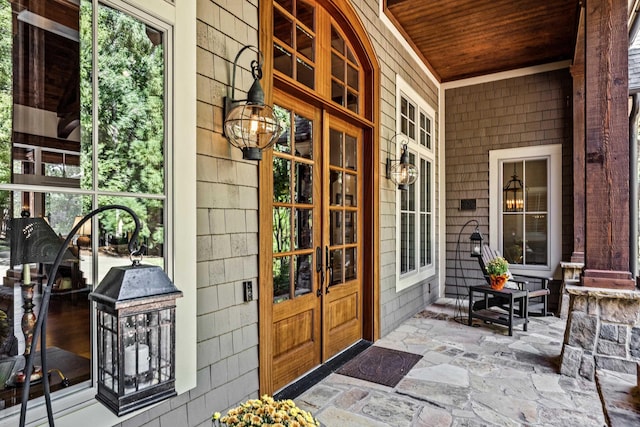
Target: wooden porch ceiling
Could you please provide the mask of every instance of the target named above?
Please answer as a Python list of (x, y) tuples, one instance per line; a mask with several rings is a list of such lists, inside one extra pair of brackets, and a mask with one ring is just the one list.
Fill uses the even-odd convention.
[(512, 0), (435, 0), (427, 1), (405, 0), (386, 0), (385, 13), (414, 48), (437, 78), (443, 82), (451, 81), (573, 58), (576, 31), (579, 13), (579, 0), (516, 1)]

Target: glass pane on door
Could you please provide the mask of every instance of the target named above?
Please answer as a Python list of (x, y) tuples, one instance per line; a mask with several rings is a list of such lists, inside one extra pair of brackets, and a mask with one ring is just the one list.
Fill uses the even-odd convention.
[(330, 253), (329, 265), (331, 269), (330, 285), (335, 285), (357, 279), (357, 260), (356, 247), (358, 243), (357, 224), (357, 211), (359, 203), (358, 160), (358, 141), (357, 137), (335, 129), (330, 129), (329, 160), (329, 237)]
[(284, 133), (273, 152), (273, 204), (272, 215), (273, 291), (274, 304), (310, 293), (313, 286), (313, 262), (314, 244), (313, 237), (314, 221), (313, 192), (313, 121), (292, 111), (276, 105), (274, 111), (286, 128)]

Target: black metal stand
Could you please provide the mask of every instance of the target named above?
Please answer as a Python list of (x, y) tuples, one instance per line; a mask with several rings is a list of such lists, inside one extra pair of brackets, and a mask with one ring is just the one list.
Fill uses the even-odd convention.
[[(118, 209), (126, 211), (133, 217), (135, 224), (135, 229), (128, 244), (129, 254), (135, 254), (136, 252), (134, 245), (137, 240), (140, 229), (140, 223), (139, 219), (133, 210), (125, 206), (119, 205), (108, 205), (94, 210), (85, 216), (72, 228), (57, 254), (53, 265), (48, 277), (47, 283), (44, 287), (35, 328), (33, 332), (32, 347), (26, 362), (25, 372), (31, 372), (33, 368), (35, 355), (35, 347), (38, 337), (40, 337), (40, 346), (42, 370), (44, 373), (48, 373), (46, 345), (46, 324), (45, 320), (47, 316), (52, 286), (66, 250), (74, 236), (84, 223), (89, 220), (94, 216), (107, 210)], [(54, 427), (54, 422), (50, 396), (50, 391), (49, 376), (45, 374), (42, 379), (43, 385), (43, 389), (47, 411), (49, 426)], [(28, 374), (23, 387), (20, 417), (20, 427), (24, 427), (26, 422), (26, 414), (31, 380)]]
[[(468, 321), (467, 308), (464, 303), (465, 299), (468, 295), (468, 287), (465, 274), (461, 264), (460, 245), (461, 236), (465, 228), (471, 224), (475, 224), (477, 228), (479, 225), (478, 220), (472, 219), (466, 222), (461, 228), (458, 234), (455, 253), (454, 266), (456, 297), (454, 319), (457, 322), (462, 324), (469, 325)], [(458, 267), (460, 270), (464, 287), (464, 291), (461, 295), (460, 286), (458, 282)]]

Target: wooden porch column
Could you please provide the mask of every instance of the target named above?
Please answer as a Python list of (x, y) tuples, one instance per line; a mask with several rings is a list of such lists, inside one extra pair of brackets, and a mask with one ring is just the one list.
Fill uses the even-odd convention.
[(584, 263), (585, 221), (585, 38), (584, 7), (580, 12), (579, 24), (573, 63), (570, 70), (573, 80), (573, 207), (573, 251), (571, 257), (571, 263)]
[(585, 267), (583, 282), (585, 286), (622, 289), (635, 289), (635, 284), (629, 269), (630, 220), (629, 215), (629, 178), (628, 105), (627, 101), (628, 83), (628, 59), (627, 0), (586, 0), (585, 16), (586, 43), (585, 68), (586, 87), (585, 96), (586, 119), (585, 208)]

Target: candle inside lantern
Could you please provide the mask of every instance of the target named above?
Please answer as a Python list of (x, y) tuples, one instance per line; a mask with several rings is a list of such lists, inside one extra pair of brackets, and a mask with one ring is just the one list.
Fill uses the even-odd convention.
[[(134, 376), (138, 373), (144, 373), (149, 370), (149, 349), (148, 345), (142, 344), (138, 344), (136, 353), (136, 344), (124, 348), (125, 376)], [(136, 354), (138, 361), (138, 369), (136, 372)]]
[(23, 264), (23, 272), (22, 270), (23, 276), (23, 283), (24, 285), (28, 285), (31, 284), (30, 269), (30, 268), (29, 264)]

